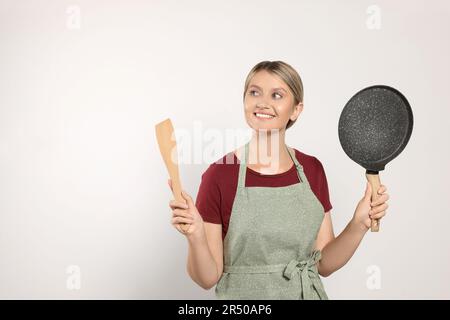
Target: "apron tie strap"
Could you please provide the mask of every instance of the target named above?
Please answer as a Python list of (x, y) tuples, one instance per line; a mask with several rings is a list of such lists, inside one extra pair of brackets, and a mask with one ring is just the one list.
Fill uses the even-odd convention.
[(289, 262), (284, 270), (283, 274), (287, 279), (291, 280), (296, 274), (300, 274), (302, 290), (303, 299), (314, 299), (314, 289), (318, 294), (321, 299), (327, 299), (326, 294), (319, 280), (319, 276), (317, 270), (316, 264), (321, 258), (321, 253), (319, 250), (315, 250), (310, 257), (306, 260), (301, 261), (294, 259)]

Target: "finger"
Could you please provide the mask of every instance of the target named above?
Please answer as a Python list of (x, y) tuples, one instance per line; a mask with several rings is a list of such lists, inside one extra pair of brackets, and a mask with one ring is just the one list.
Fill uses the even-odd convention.
[(182, 191), (182, 195), (183, 197), (186, 201), (189, 207), (193, 207), (194, 205), (194, 203), (192, 197), (183, 190)]
[(188, 207), (184, 202), (179, 202), (178, 200), (178, 202), (175, 200), (171, 200), (173, 201), (169, 202), (169, 206), (172, 210), (177, 209), (181, 209), (185, 210), (189, 208)]
[(386, 211), (382, 211), (376, 214), (372, 215), (371, 214), (371, 219), (380, 219), (386, 215)]
[(388, 206), (388, 204), (386, 203), (382, 203), (384, 204), (375, 207), (371, 209), (369, 214), (371, 215), (379, 213), (379, 212), (387, 210)]
[(383, 203), (384, 203), (389, 200), (390, 197), (389, 194), (385, 193), (381, 195), (378, 198), (370, 204), (373, 207), (377, 206)]
[(171, 219), (172, 224), (176, 224), (185, 223), (189, 224), (193, 223), (193, 219), (191, 218), (177, 217), (175, 217)]
[(373, 214), (377, 214), (379, 212), (387, 210), (387, 209), (389, 205), (386, 203), (384, 203), (371, 209), (372, 213)]
[(379, 194), (384, 194), (382, 193), (386, 192), (387, 189), (385, 185), (380, 185), (380, 186), (377, 192)]
[(184, 217), (187, 218), (191, 218), (193, 219), (192, 213), (191, 215), (187, 210), (183, 209), (175, 209), (172, 211), (173, 217), (178, 216)]
[(171, 200), (169, 203), (169, 205), (171, 208), (173, 210), (177, 208), (186, 209), (188, 209), (188, 205), (186, 203), (179, 201), (175, 200)]

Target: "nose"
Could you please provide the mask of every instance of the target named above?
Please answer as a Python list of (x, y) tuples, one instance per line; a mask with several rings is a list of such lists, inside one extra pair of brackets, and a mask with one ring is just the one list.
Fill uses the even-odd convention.
[(267, 104), (263, 103), (257, 103), (256, 106), (257, 108), (262, 110), (266, 109), (270, 109), (270, 108)]

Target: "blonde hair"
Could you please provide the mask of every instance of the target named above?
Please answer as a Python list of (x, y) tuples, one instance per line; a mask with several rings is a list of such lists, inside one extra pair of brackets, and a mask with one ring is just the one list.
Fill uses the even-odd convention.
[[(297, 72), (293, 67), (286, 63), (282, 61), (262, 61), (255, 65), (251, 70), (247, 76), (245, 81), (243, 97), (244, 99), (250, 82), (253, 77), (258, 71), (265, 70), (271, 73), (276, 75), (280, 78), (285, 82), (294, 98), (294, 106), (298, 104), (303, 101), (303, 93), (304, 93), (302, 80)], [(287, 129), (292, 126), (296, 122), (289, 119), (285, 129)]]

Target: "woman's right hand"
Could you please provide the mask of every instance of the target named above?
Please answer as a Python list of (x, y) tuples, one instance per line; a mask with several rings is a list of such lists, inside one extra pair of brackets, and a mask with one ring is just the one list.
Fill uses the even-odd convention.
[[(188, 237), (195, 236), (201, 236), (204, 232), (204, 227), (203, 220), (196, 207), (191, 196), (187, 194), (183, 189), (182, 192), (182, 196), (185, 200), (185, 202), (174, 200), (169, 201), (169, 205), (172, 210), (172, 218), (171, 222), (174, 227), (181, 233)], [(168, 183), (170, 188), (172, 189), (172, 183), (171, 179), (168, 179)]]

